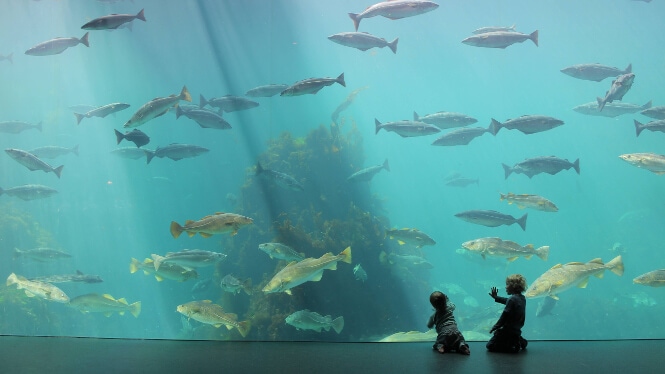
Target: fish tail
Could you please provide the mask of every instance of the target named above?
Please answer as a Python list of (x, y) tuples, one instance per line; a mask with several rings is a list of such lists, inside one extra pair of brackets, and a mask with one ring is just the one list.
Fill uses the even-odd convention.
[(505, 195), (502, 193), (500, 193), (500, 201), (502, 201), (506, 199), (507, 199), (507, 195)]
[(381, 128), (381, 124), (378, 120), (378, 119), (375, 118), (375, 134), (379, 134), (377, 133), (379, 132)]
[(341, 255), (342, 257), (341, 261), (351, 264), (352, 262), (352, 257), (351, 248), (349, 245), (345, 250), (340, 253), (340, 257)]
[(137, 259), (133, 258), (132, 257), (130, 264), (130, 273), (132, 273), (132, 274), (138, 271), (139, 269), (139, 265), (141, 264)]
[(538, 257), (545, 261), (547, 260), (549, 253), (549, 246), (542, 246), (536, 249), (535, 248), (535, 252)]
[(35, 126), (35, 128), (37, 128), (41, 133), (42, 129), (42, 121), (38, 122)]
[(118, 144), (126, 137), (119, 131), (114, 129), (117, 141), (117, 145)]
[(523, 230), (524, 232), (526, 229), (526, 222), (528, 214), (529, 213), (525, 213), (521, 218), (516, 221), (518, 224)]
[(417, 114), (418, 113), (414, 111), (413, 114), (413, 119), (414, 121), (418, 121), (420, 120), (420, 116)]
[(151, 254), (151, 256), (154, 262), (153, 263), (156, 272), (158, 270), (165, 258), (156, 254)]
[(183, 100), (190, 102), (192, 101), (192, 99), (191, 95), (188, 90), (186, 86), (183, 86), (183, 87), (180, 94), (180, 99)]
[(55, 173), (57, 177), (60, 178), (62, 170), (64, 167), (64, 165), (62, 165), (54, 169), (53, 168), (54, 175)]
[(345, 81), (344, 78), (344, 73), (341, 73), (336, 79), (335, 81), (341, 85), (345, 87), (346, 87)]
[(573, 167), (579, 176), (580, 173), (579, 158), (578, 159), (577, 158), (573, 164)]
[(264, 173), (264, 170), (260, 163), (261, 162), (257, 162), (256, 170), (255, 175), (260, 175), (263, 171)]
[(18, 282), (18, 278), (16, 274), (15, 273), (11, 273), (9, 277), (7, 278), (6, 285), (8, 286), (19, 283)]
[(641, 109), (645, 110), (651, 108), (652, 106), (652, 102), (651, 100), (645, 104), (642, 107), (641, 105)]
[(359, 14), (352, 13), (348, 13), (349, 16), (352, 20), (354, 24), (355, 30), (356, 31), (358, 31), (359, 25), (360, 22), (362, 18), (358, 18)]
[(78, 150), (79, 152), (79, 146), (78, 144), (74, 147), (73, 147), (71, 151), (77, 156), (79, 155)]
[(503, 124), (493, 118), (492, 117), (489, 127), (489, 131), (495, 136), (503, 126)]
[(642, 131), (643, 131), (645, 127), (643, 124), (636, 120), (634, 120), (635, 127), (636, 131), (636, 136), (639, 136)]
[(632, 73), (632, 63), (628, 63), (630, 64), (628, 65), (623, 73), (624, 74)]
[(534, 32), (529, 35), (529, 39), (533, 41), (533, 42), (538, 48), (538, 36), (539, 34), (538, 30), (535, 30)]
[(13, 57), (13, 52), (9, 54), (6, 58), (8, 60), (13, 64), (13, 60), (12, 55)]
[(505, 179), (507, 179), (513, 172), (513, 168), (505, 164), (502, 164), (502, 165), (504, 169)]
[(183, 113), (183, 112), (180, 106), (176, 106), (176, 119), (180, 119), (179, 118)]
[(619, 276), (622, 276), (624, 272), (624, 266), (621, 255), (619, 255), (612, 260), (608, 263), (606, 265), (608, 269), (609, 269), (614, 273)]
[(170, 227), (170, 231), (172, 235), (174, 238), (178, 238), (183, 231), (183, 227), (181, 225), (174, 221), (172, 221)]
[(203, 108), (204, 107), (209, 103), (201, 93), (200, 96), (200, 101), (199, 108)]
[(247, 335), (251, 327), (251, 322), (250, 320), (246, 320), (244, 321), (238, 322), (237, 327), (238, 332), (240, 333), (243, 338)]
[(155, 156), (155, 152), (153, 151), (148, 150), (144, 150), (144, 151), (146, 155), (147, 163), (148, 165)]
[(244, 292), (248, 295), (252, 295), (252, 280), (251, 278), (247, 278), (243, 283), (242, 287)]
[(394, 54), (396, 54), (397, 50), (397, 45), (399, 38), (396, 38), (391, 42), (386, 45), (391, 49)]
[(141, 302), (139, 301), (132, 303), (129, 307), (130, 312), (134, 317), (138, 318), (141, 312)]
[(602, 111), (605, 105), (605, 102), (603, 98), (597, 97), (598, 107), (598, 111)]
[(85, 116), (84, 114), (74, 113), (75, 116), (77, 120), (77, 125), (80, 124), (81, 120), (86, 117)]
[(390, 167), (388, 161), (388, 159), (386, 159), (383, 164), (383, 168), (384, 168), (388, 171), (390, 171)]
[(145, 22), (147, 22), (144, 15), (144, 9), (140, 9), (142, 10), (136, 15), (136, 18), (141, 20)]
[(344, 326), (344, 320), (343, 316), (340, 316), (332, 321), (332, 327), (338, 335), (341, 332)]
[(83, 37), (78, 41), (83, 44), (87, 47), (89, 47), (89, 42), (88, 40), (89, 32), (86, 32)]

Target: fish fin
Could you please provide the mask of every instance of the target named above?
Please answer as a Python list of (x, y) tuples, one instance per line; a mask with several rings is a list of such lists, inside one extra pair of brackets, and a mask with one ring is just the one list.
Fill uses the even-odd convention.
[(351, 247), (349, 246), (339, 254), (343, 256), (342, 261), (349, 264), (353, 263), (352, 262), (352, 256)]
[(188, 237), (192, 237), (196, 235), (196, 233), (191, 231), (187, 231), (187, 233)]
[(532, 256), (531, 253), (530, 255), (524, 256), (527, 260), (530, 260)]
[(102, 297), (103, 297), (110, 300), (117, 301), (109, 294), (103, 294)]
[(511, 262), (515, 261), (518, 257), (519, 256), (513, 256), (515, 257), (511, 257), (507, 259), (510, 263)]
[(156, 254), (151, 254), (152, 257), (154, 261), (153, 264), (155, 271), (158, 271), (161, 264), (165, 259), (165, 257), (160, 256)]
[(319, 273), (318, 271), (311, 280), (311, 281), (316, 282), (321, 280), (322, 279), (323, 271), (319, 271)]
[(602, 272), (594, 274), (594, 276), (600, 279), (602, 279), (604, 276), (604, 272)]
[(183, 231), (183, 227), (176, 222), (174, 221), (172, 221), (170, 227), (170, 231), (172, 235), (174, 238), (178, 238)]
[(486, 260), (486, 255), (483, 253), (481, 253), (481, 258), (482, 256), (483, 260)]
[(217, 323), (219, 324), (213, 324), (214, 327), (217, 328), (221, 327), (223, 324), (221, 323)]
[(559, 299), (560, 298), (556, 295), (553, 294), (548, 296), (553, 299), (558, 301)]
[(130, 312), (133, 316), (137, 318), (139, 315), (141, 311), (141, 302), (139, 301), (132, 303), (129, 307)]
[(288, 289), (283, 292), (287, 293), (285, 294), (292, 295), (292, 293), (290, 289)]
[(549, 246), (543, 246), (536, 249), (535, 250), (536, 255), (543, 260), (547, 260), (549, 253)]
[(212, 236), (212, 234), (201, 232), (198, 233), (204, 238), (208, 238)]
[(126, 311), (118, 311), (118, 314), (122, 316), (124, 316), (125, 312)]
[(332, 328), (339, 334), (342, 330), (344, 326), (344, 320), (343, 316), (340, 316), (332, 321)]
[(247, 320), (241, 322), (239, 322), (237, 328), (242, 337), (246, 337), (251, 327), (251, 321)]
[(161, 276), (157, 275), (155, 275), (155, 279), (159, 282), (161, 282), (165, 279)]
[(35, 297), (35, 294), (34, 294), (28, 290), (27, 289), (24, 291), (27, 297)]
[(148, 271), (144, 269), (144, 271), (143, 269), (144, 275), (148, 275), (151, 273), (149, 272)]
[(577, 286), (579, 288), (586, 288), (588, 283), (589, 279), (587, 276), (585, 279), (580, 282)]
[(104, 315), (106, 317), (110, 317), (112, 314), (112, 312), (105, 312)]
[(407, 244), (405, 242), (401, 240), (397, 240), (397, 243), (398, 241), (399, 245), (402, 245)]
[(591, 260), (587, 263), (593, 263), (603, 265), (605, 264), (603, 263), (601, 258), (595, 258)]
[(133, 258), (132, 258), (129, 266), (130, 270), (130, 274), (131, 272), (132, 274), (138, 271), (140, 263), (137, 259)]

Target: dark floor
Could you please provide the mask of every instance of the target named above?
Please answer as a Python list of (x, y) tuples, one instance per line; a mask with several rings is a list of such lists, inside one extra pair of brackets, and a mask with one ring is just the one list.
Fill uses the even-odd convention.
[(495, 373), (653, 373), (665, 371), (665, 340), (591, 341), (531, 341), (527, 351), (517, 354), (503, 354), (487, 353), (482, 342), (470, 342), (471, 356), (464, 356), (452, 353), (442, 355), (432, 351), (430, 343), (333, 343), (311, 342), (228, 342), (206, 341), (138, 340), (80, 338), (0, 336), (0, 373), (193, 373), (346, 373)]

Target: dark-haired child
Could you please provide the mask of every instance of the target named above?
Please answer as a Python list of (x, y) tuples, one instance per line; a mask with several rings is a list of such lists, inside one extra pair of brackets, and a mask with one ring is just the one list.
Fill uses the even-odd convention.
[(430, 328), (435, 327), (437, 334), (437, 339), (432, 348), (440, 353), (455, 351), (462, 354), (469, 355), (470, 353), (469, 347), (457, 326), (453, 313), (455, 309), (455, 305), (450, 301), (446, 295), (439, 291), (435, 291), (430, 296), (430, 302), (436, 311), (430, 318), (427, 325)]

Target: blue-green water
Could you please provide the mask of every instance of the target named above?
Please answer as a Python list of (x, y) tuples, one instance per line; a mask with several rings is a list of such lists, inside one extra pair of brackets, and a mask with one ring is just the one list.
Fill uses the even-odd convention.
[[(102, 276), (103, 284), (57, 284), (71, 297), (94, 292), (143, 303), (140, 317), (81, 313), (62, 304), (26, 297), (13, 286), (2, 287), (1, 333), (152, 338), (242, 339), (237, 332), (189, 321), (194, 331), (184, 331), (177, 305), (207, 298), (254, 324), (246, 339), (309, 340), (376, 340), (400, 331), (423, 330), (431, 309), (427, 298), (434, 288), (450, 294), (461, 330), (486, 333), (502, 308), (485, 295), (512, 273), (523, 273), (529, 283), (556, 264), (623, 257), (626, 272), (620, 278), (608, 271), (602, 279), (591, 278), (587, 288), (564, 291), (551, 316), (535, 317), (539, 299), (529, 299), (523, 335), (529, 339), (665, 338), (660, 319), (665, 303), (661, 289), (632, 284), (633, 277), (665, 266), (661, 236), (665, 221), (662, 177), (626, 164), (618, 155), (639, 152), (664, 153), (661, 133), (645, 132), (636, 139), (632, 120), (649, 121), (639, 113), (610, 118), (581, 115), (571, 109), (606, 93), (612, 79), (596, 82), (574, 79), (558, 71), (573, 64), (597, 62), (622, 68), (632, 62), (636, 80), (623, 102), (663, 104), (665, 60), (664, 3), (628, 1), (443, 1), (430, 13), (394, 21), (379, 16), (362, 20), (360, 29), (389, 40), (400, 37), (396, 55), (386, 48), (363, 52), (327, 41), (329, 35), (354, 29), (347, 12), (359, 13), (372, 2), (186, 1), (8, 1), (0, 17), (0, 56), (14, 52), (13, 62), (0, 61), (2, 121), (42, 122), (43, 130), (0, 135), (0, 147), (28, 150), (49, 145), (80, 148), (78, 157), (71, 154), (46, 162), (65, 166), (60, 180), (51, 173), (31, 172), (5, 154), (0, 157), (2, 188), (38, 183), (59, 190), (54, 197), (30, 201), (0, 195), (0, 274), (32, 277), (81, 272)], [(185, 84), (194, 98), (239, 95), (261, 84), (294, 82), (311, 77), (336, 77), (344, 71), (347, 87), (334, 84), (311, 96), (258, 98), (259, 108), (224, 114), (233, 130), (202, 129), (191, 120), (168, 113), (139, 127), (151, 137), (148, 150), (174, 142), (205, 146), (211, 152), (175, 162), (165, 158), (128, 160), (109, 153), (117, 147), (114, 135), (138, 108), (153, 98), (177, 94)], [(339, 263), (336, 271), (326, 270), (321, 281), (294, 287), (294, 296), (262, 293), (261, 289), (282, 266), (257, 249), (258, 244), (275, 240), (286, 217), (313, 237), (332, 241), (334, 255), (352, 244), (354, 265)], [(411, 118), (413, 110), (422, 115), (439, 111), (463, 112), (478, 119), (477, 127), (527, 114), (542, 114), (562, 119), (566, 125), (531, 136), (503, 129), (496, 137), (486, 134), (465, 146), (431, 147), (437, 136), (406, 138), (383, 131), (375, 134), (374, 119), (387, 122)], [(182, 283), (129, 272), (129, 260), (188, 248), (226, 253), (230, 256), (216, 267), (199, 268), (199, 279), (214, 279), (212, 288), (193, 294), (194, 279)], [(353, 90), (364, 88), (337, 121), (342, 133), (361, 137), (360, 147), (344, 147), (330, 157), (330, 143), (309, 141), (305, 157), (289, 154), (289, 162), (276, 160), (271, 147), (284, 131), (299, 139), (320, 127), (329, 132), (331, 114)], [(81, 24), (110, 13), (136, 14), (143, 7), (147, 23), (135, 19), (132, 30), (90, 31), (90, 48), (79, 45), (53, 56), (27, 56), (23, 51), (52, 37), (82, 37)], [(422, 254), (434, 268), (400, 273), (379, 260), (379, 253), (405, 251), (381, 233), (385, 228), (417, 228), (431, 236), (437, 244), (408, 252)], [(488, 260), (456, 252), (466, 240), (492, 236), (551, 248), (549, 259)], [(255, 218), (255, 224), (237, 234), (172, 238), (167, 229), (171, 221), (195, 220), (216, 212), (235, 212)], [(480, 26), (513, 25), (526, 34), (539, 29), (539, 47), (528, 41), (502, 49), (473, 48), (460, 42)], [(527, 158), (548, 155), (580, 161), (580, 176), (571, 169), (555, 175), (512, 175), (505, 180), (501, 163), (512, 165)], [(346, 318), (342, 333), (299, 331), (284, 323), (284, 316), (302, 308)], [(470, 224), (453, 216), (470, 209), (492, 209), (518, 217), (529, 212), (526, 232), (515, 225), (494, 228)], [(292, 174), (307, 190), (301, 194), (258, 181), (253, 175), (257, 160), (274, 162), (269, 167)], [(499, 192), (538, 194), (558, 204), (557, 213), (522, 210), (499, 200)], [(77, 126), (70, 105), (97, 105), (125, 102), (132, 107), (105, 118), (86, 118)], [(70, 253), (72, 258), (45, 263), (12, 258), (14, 248), (51, 247)], [(226, 274), (253, 278), (254, 295), (223, 293), (218, 284)], [(382, 163), (388, 158), (391, 172), (382, 171), (369, 183), (348, 187), (345, 177), (362, 168)], [(329, 237), (312, 220), (312, 210), (347, 223), (346, 230)], [(457, 172), (479, 180), (479, 184), (461, 188), (445, 186), (445, 177)], [(378, 228), (379, 241), (348, 233), (348, 227)], [(367, 282), (355, 281), (351, 268), (359, 262), (368, 272)], [(319, 257), (324, 253), (295, 248), (308, 256)], [(362, 212), (350, 215), (350, 201)], [(619, 242), (623, 249), (611, 250)]]

